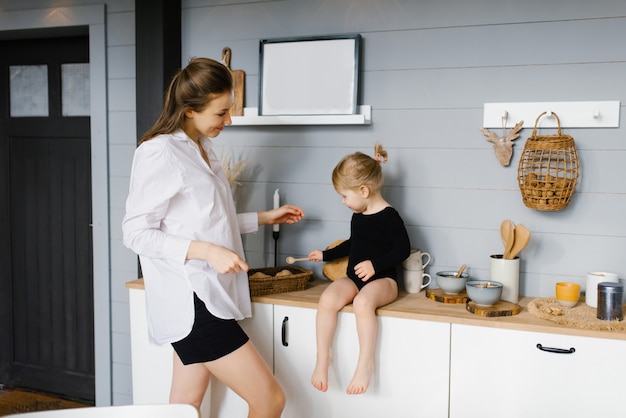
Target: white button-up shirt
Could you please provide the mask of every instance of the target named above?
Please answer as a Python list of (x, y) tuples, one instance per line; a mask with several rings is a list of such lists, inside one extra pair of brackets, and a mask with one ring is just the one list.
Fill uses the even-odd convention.
[(190, 241), (194, 240), (210, 242), (231, 249), (243, 258), (244, 254), (241, 233), (258, 231), (258, 213), (236, 214), (230, 186), (221, 165), (212, 148), (212, 139), (206, 138), (200, 140), (210, 160), (210, 168), (204, 161), (196, 144), (181, 130), (172, 134), (158, 136), (141, 144), (135, 151), (125, 215), (122, 224), (124, 245), (139, 255), (145, 287), (149, 334), (151, 342), (158, 344), (177, 341), (188, 335), (194, 322), (193, 292), (197, 294), (213, 315), (221, 318), (238, 320), (251, 316), (251, 305), (247, 273), (243, 272), (231, 274), (218, 274), (206, 261), (186, 259)]

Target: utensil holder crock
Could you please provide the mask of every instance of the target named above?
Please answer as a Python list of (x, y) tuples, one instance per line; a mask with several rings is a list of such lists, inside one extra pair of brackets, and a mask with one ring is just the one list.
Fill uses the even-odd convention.
[(516, 257), (513, 259), (504, 259), (502, 255), (491, 255), (490, 272), (490, 280), (500, 282), (504, 285), (500, 299), (504, 301), (515, 303), (519, 303), (519, 270), (520, 258)]

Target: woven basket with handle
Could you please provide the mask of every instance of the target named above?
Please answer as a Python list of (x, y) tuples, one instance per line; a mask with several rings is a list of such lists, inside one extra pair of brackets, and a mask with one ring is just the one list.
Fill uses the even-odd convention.
[(551, 135), (537, 135), (537, 126), (539, 119), (548, 112), (543, 112), (537, 117), (532, 134), (527, 140), (518, 165), (518, 182), (524, 204), (530, 208), (543, 211), (554, 211), (563, 209), (570, 203), (577, 182), (579, 167), (579, 162), (574, 140), (571, 136), (562, 134), (560, 120), (556, 114), (551, 114), (556, 118), (558, 126), (558, 133)]

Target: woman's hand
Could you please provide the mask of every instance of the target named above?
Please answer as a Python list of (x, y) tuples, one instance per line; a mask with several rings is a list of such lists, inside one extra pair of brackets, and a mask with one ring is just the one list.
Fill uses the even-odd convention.
[(258, 219), (259, 225), (269, 225), (285, 223), (289, 224), (293, 224), (301, 220), (304, 216), (302, 209), (293, 205), (285, 205), (271, 210), (258, 212)]
[(187, 255), (187, 259), (196, 259), (203, 260), (209, 263), (213, 269), (220, 274), (235, 273), (241, 271), (247, 272), (249, 267), (246, 261), (233, 251), (225, 247), (207, 242), (197, 241), (192, 241), (189, 247)]
[(365, 261), (358, 263), (354, 268), (355, 273), (362, 281), (366, 281), (373, 277), (375, 272), (372, 262), (369, 260), (365, 260)]

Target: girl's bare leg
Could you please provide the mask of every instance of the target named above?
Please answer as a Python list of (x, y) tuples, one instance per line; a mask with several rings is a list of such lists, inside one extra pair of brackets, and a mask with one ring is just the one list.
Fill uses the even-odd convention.
[(398, 290), (397, 283), (393, 280), (389, 278), (375, 280), (362, 288), (358, 295), (354, 298), (353, 303), (359, 340), (359, 356), (355, 372), (351, 381), (347, 389), (347, 394), (362, 394), (367, 390), (371, 378), (374, 372), (375, 364), (375, 355), (378, 324), (375, 312), (377, 308), (392, 302), (397, 298)]
[(327, 391), (328, 387), (328, 371), (331, 360), (331, 347), (333, 338), (337, 323), (337, 315), (340, 310), (354, 299), (358, 292), (356, 285), (349, 278), (341, 278), (336, 280), (325, 289), (320, 298), (316, 318), (316, 344), (317, 352), (315, 368), (311, 379), (311, 383), (314, 387), (323, 392)]
[[(199, 407), (207, 387), (210, 375), (213, 375), (246, 401), (249, 407), (248, 418), (279, 418), (285, 406), (285, 395), (266, 364), (257, 351), (250, 340), (243, 346), (231, 353), (217, 360), (205, 363), (185, 366), (178, 360), (179, 366), (174, 361), (174, 375), (171, 393), (170, 402), (178, 402), (191, 403)], [(200, 375), (205, 376), (204, 380), (200, 379)], [(198, 387), (194, 387), (194, 382), (198, 383)], [(185, 370), (176, 370), (181, 368)], [(186, 391), (190, 391), (189, 395)]]

